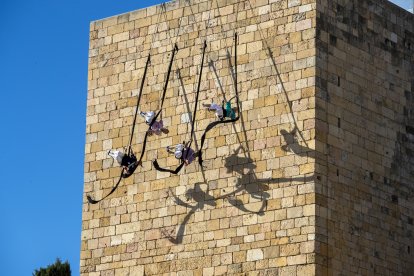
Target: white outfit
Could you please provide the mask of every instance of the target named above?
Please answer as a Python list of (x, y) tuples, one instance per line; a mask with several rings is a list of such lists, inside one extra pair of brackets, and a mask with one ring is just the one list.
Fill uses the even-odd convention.
[(183, 156), (182, 155), (184, 149), (184, 145), (182, 144), (178, 144), (175, 146), (175, 150), (174, 154), (175, 158), (179, 159)]
[(180, 159), (181, 159), (182, 155), (183, 155), (184, 145), (185, 144), (178, 144), (174, 146), (168, 146), (167, 148), (167, 152), (170, 152), (170, 149), (174, 147), (175, 149), (174, 154), (175, 158)]
[(125, 154), (119, 151), (115, 150), (111, 150), (108, 152), (108, 156), (109, 155), (115, 159), (113, 160), (116, 160), (120, 165), (122, 164), (122, 160)]
[(143, 112), (139, 113), (142, 114), (140, 115), (144, 117), (147, 124), (151, 124), (151, 123), (153, 120), (155, 116), (155, 112), (151, 111), (147, 112)]

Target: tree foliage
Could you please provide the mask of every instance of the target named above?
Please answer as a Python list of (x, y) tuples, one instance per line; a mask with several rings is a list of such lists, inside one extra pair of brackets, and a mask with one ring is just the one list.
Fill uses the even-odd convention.
[(67, 260), (66, 262), (62, 263), (60, 259), (58, 258), (54, 264), (49, 265), (45, 268), (36, 269), (33, 273), (33, 276), (71, 276), (70, 264), (69, 264)]

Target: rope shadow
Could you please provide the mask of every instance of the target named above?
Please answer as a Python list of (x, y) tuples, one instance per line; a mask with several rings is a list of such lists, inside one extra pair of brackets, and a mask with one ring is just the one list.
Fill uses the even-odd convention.
[[(241, 157), (237, 154), (244, 148), (239, 147), (234, 153), (225, 159), (225, 167), (227, 168), (227, 172), (231, 173), (235, 172), (241, 176), (238, 179), (236, 185), (234, 185), (238, 188), (234, 191), (218, 198), (225, 198), (236, 194), (240, 192), (245, 191), (250, 194), (252, 198), (260, 199), (265, 201), (271, 196), (265, 191), (269, 190), (269, 184), (278, 184), (293, 181), (300, 181), (304, 183), (313, 180), (313, 176), (307, 177), (294, 177), (272, 178), (262, 179), (258, 178), (254, 171), (256, 167), (253, 160), (249, 157)], [(244, 171), (247, 169), (247, 172)]]
[[(248, 142), (247, 133), (245, 126), (244, 118), (241, 106), (239, 106), (240, 122), (241, 122), (242, 130), (243, 132), (246, 145), (247, 151), (245, 152), (250, 159), (250, 151)], [(226, 56), (228, 60), (230, 74), (231, 76), (235, 87), (237, 85), (236, 81), (235, 70), (233, 67), (233, 65), (231, 59), (231, 53), (230, 53), (227, 48), (226, 52)], [(240, 145), (242, 144), (239, 137), (237, 135)], [(236, 133), (237, 133), (235, 126), (233, 124), (233, 127)]]
[[(210, 59), (210, 60), (208, 64), (209, 66), (212, 70), (216, 79), (216, 81), (222, 94), (223, 99), (226, 103), (227, 101), (226, 94), (223, 87), (222, 83), (217, 72), (216, 66), (214, 64), (213, 60)], [(246, 130), (242, 111), (241, 106), (238, 106), (239, 110), (238, 109), (241, 124), (244, 135), (244, 140), (246, 144), (246, 148), (249, 149), (248, 141), (247, 138), (247, 134)], [(229, 64), (229, 68), (233, 81), (234, 85), (236, 85), (234, 72), (233, 65), (231, 61), (231, 56), (228, 50), (227, 49), (227, 53), (226, 57), (228, 60)], [(235, 133), (237, 138), (240, 145), (242, 144), (242, 142), (238, 134), (234, 124), (232, 124)], [(247, 150), (248, 154), (251, 151)]]
[(223, 95), (223, 99), (226, 101), (228, 100), (225, 98), (225, 94), (224, 89), (221, 82), (217, 72), (217, 70), (214, 64), (214, 62), (211, 58), (208, 63), (209, 68), (212, 68), (216, 79), (219, 86), (220, 90)]
[[(176, 204), (190, 209), (181, 223), (175, 236), (171, 233), (164, 235), (170, 242), (177, 244), (182, 243), (186, 225), (190, 220), (192, 215), (198, 210), (203, 210), (206, 204), (215, 208), (217, 199), (225, 199), (233, 206), (246, 213), (254, 213), (262, 216), (267, 208), (267, 202), (270, 198), (269, 189), (269, 184), (278, 184), (295, 181), (305, 183), (312, 180), (315, 175), (299, 177), (289, 177), (260, 179), (255, 172), (256, 167), (250, 153), (246, 130), (240, 106), (239, 107), (241, 123), (247, 150), (242, 147), (242, 142), (233, 123), (233, 127), (240, 145), (238, 149), (231, 155), (225, 159), (225, 165), (228, 173), (236, 173), (240, 175), (235, 185), (236, 189), (231, 192), (216, 198), (209, 195), (209, 186), (204, 176), (204, 182), (199, 182), (194, 184), (194, 188), (188, 190), (185, 194), (187, 201), (193, 200), (197, 203), (194, 205), (188, 204), (172, 193), (172, 195)], [(289, 98), (272, 53), (271, 49), (267, 47), (278, 79), (281, 84), (282, 89), (286, 97), (290, 113), (292, 115), (295, 127), (290, 133), (285, 130), (280, 130), (287, 144), (281, 148), (285, 151), (291, 150), (296, 154), (300, 156), (306, 156), (307, 152), (311, 151), (297, 125), (296, 119), (293, 114), (292, 104)], [(235, 198), (239, 193), (248, 193), (253, 199), (259, 199), (262, 203), (259, 210), (251, 210), (246, 207), (242, 200)], [(223, 99), (226, 101), (225, 92), (217, 72), (214, 62), (210, 60), (208, 65), (212, 69), (220, 90), (223, 95)], [(227, 49), (227, 55), (230, 73), (235, 86), (237, 85), (234, 70), (229, 51)], [(299, 145), (295, 136), (297, 130), (306, 146)], [(201, 184), (207, 184), (207, 190), (204, 192), (200, 187)], [(185, 94), (184, 84), (180, 76), (179, 78)], [(244, 153), (244, 157), (238, 157), (241, 149)], [(188, 101), (185, 95), (186, 102), (188, 108)], [(204, 175), (203, 167), (201, 169)]]
[[(185, 192), (186, 201), (194, 200), (196, 204), (192, 205), (184, 201), (174, 194), (171, 189), (169, 190), (176, 204), (190, 209), (181, 223), (175, 236), (173, 234), (174, 230), (169, 233), (162, 231), (164, 237), (174, 244), (178, 244), (182, 243), (186, 226), (190, 220), (192, 215), (199, 210), (203, 210), (206, 206), (217, 207), (216, 201), (221, 199), (226, 200), (229, 204), (243, 212), (248, 213), (252, 213), (263, 216), (267, 208), (267, 202), (270, 198), (270, 194), (266, 191), (270, 190), (269, 184), (276, 184), (295, 182), (305, 183), (313, 180), (313, 176), (275, 178), (263, 179), (259, 179), (254, 171), (256, 167), (251, 158), (238, 156), (240, 151), (244, 148), (239, 147), (234, 153), (225, 159), (225, 166), (229, 174), (235, 172), (240, 175), (235, 185), (236, 189), (231, 192), (218, 197), (214, 197), (209, 194), (209, 188), (208, 183), (202, 182), (195, 183), (193, 187)], [(246, 192), (253, 198), (262, 201), (261, 207), (257, 210), (250, 210), (242, 200), (235, 198), (238, 194), (242, 194)], [(207, 184), (207, 190), (203, 191), (200, 184)], [(247, 168), (247, 173), (243, 172)]]
[[(182, 78), (180, 69), (177, 69), (177, 77), (178, 79), (183, 92), (183, 95), (186, 106), (187, 111), (189, 115), (189, 123), (191, 124), (193, 119), (192, 114), (190, 108), (188, 99), (184, 83)], [(192, 134), (193, 136), (195, 151), (196, 153), (199, 152), (199, 146), (196, 137), (196, 135), (195, 130)], [(199, 166), (202, 173), (203, 178), (204, 182), (207, 182), (205, 174), (205, 170), (204, 170), (203, 166)]]
[(300, 136), (303, 142), (305, 143), (306, 147), (308, 147), (308, 145), (305, 139), (300, 131), (295, 117), (293, 111), (292, 103), (290, 100), (283, 81), (279, 71), (277, 67), (276, 62), (274, 58), (273, 53), (270, 47), (268, 46), (266, 41), (264, 39), (263, 41), (265, 42), (270, 60), (271, 60), (274, 70), (275, 68), (277, 79), (278, 79), (281, 86), (283, 92), (286, 98), (288, 106), (289, 106), (289, 111), (293, 119), (294, 127), (295, 125), (294, 129), (298, 130)]

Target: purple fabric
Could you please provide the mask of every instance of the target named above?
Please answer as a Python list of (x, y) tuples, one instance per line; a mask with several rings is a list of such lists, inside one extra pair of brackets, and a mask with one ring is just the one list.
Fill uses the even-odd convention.
[(153, 125), (152, 124), (151, 129), (155, 134), (159, 135), (161, 134), (161, 130), (163, 127), (163, 122), (162, 120), (160, 121), (155, 121)]
[(183, 157), (186, 161), (187, 159), (187, 161), (189, 165), (192, 161), (193, 163), (194, 157), (194, 150), (190, 148), (185, 148), (183, 151)]

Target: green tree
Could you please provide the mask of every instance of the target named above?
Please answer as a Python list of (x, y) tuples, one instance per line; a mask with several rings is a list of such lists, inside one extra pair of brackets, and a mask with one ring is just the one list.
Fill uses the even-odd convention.
[(70, 264), (69, 264), (67, 260), (65, 263), (62, 263), (60, 259), (58, 257), (55, 263), (50, 265), (45, 268), (36, 269), (34, 273), (33, 272), (33, 276), (71, 276)]

